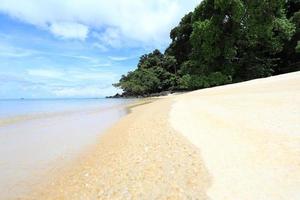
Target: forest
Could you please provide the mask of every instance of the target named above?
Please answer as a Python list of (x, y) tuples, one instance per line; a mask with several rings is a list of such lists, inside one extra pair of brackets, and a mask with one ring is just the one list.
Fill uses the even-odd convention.
[(123, 96), (144, 96), (165, 91), (187, 91), (217, 86), (296, 71), (300, 69), (300, 0), (203, 0), (194, 10), (183, 17), (178, 25), (170, 31), (171, 43), (163, 53), (156, 49), (151, 53), (141, 56), (136, 69), (123, 76), (114, 86), (123, 89)]

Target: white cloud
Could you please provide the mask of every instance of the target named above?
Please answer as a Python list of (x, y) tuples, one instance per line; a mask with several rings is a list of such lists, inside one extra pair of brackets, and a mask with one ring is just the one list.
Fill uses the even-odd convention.
[(108, 48), (104, 45), (97, 42), (95, 42), (94, 44), (93, 42), (93, 47), (97, 48), (98, 49), (103, 52), (107, 52), (108, 50)]
[(4, 44), (0, 42), (0, 57), (17, 58), (29, 57), (38, 52), (33, 50), (29, 49), (26, 49), (20, 48), (10, 45)]
[(84, 40), (86, 39), (88, 35), (89, 29), (87, 26), (77, 23), (69, 22), (55, 22), (57, 23), (52, 23), (49, 28), (52, 33), (56, 36), (66, 39), (77, 39)]
[(31, 69), (27, 70), (28, 75), (37, 77), (46, 78), (54, 78), (56, 79), (61, 77), (65, 74), (64, 73), (57, 70), (43, 69)]
[(45, 69), (41, 68), (27, 69), (28, 81), (24, 83), (22, 79), (20, 80), (13, 77), (13, 79), (7, 76), (0, 76), (0, 82), (7, 80), (7, 79), (11, 82), (18, 82), (20, 86), (26, 90), (30, 90), (31, 91), (36, 90), (45, 91), (53, 96), (64, 97), (95, 97), (112, 95), (119, 90), (115, 88), (110, 84), (117, 81), (120, 75), (106, 70), (99, 70), (92, 71), (84, 69), (78, 69), (62, 70), (50, 68)]
[(52, 92), (55, 96), (62, 97), (95, 97), (108, 96), (112, 94), (117, 93), (119, 90), (111, 86), (101, 87), (98, 86), (100, 85), (88, 85), (86, 86), (68, 87), (64, 87), (56, 89), (55, 88)]
[(0, 57), (6, 57), (15, 58), (19, 58), (28, 57), (32, 55), (33, 54), (29, 51), (20, 51), (17, 49), (16, 49), (12, 51), (10, 51), (6, 49), (7, 50), (1, 51), (0, 52)]
[(103, 32), (99, 34), (100, 33), (95, 32), (94, 31), (93, 36), (101, 42), (101, 43), (106, 45), (107, 46), (113, 47), (116, 48), (120, 48), (122, 44), (122, 39), (120, 30), (116, 29), (118, 28), (113, 28), (109, 27)]
[(108, 62), (104, 63), (100, 63), (92, 65), (93, 68), (102, 67), (111, 67), (112, 65), (112, 63)]
[(86, 38), (89, 30), (96, 30), (102, 36), (100, 42), (113, 47), (117, 47), (125, 44), (131, 44), (135, 41), (141, 45), (161, 45), (167, 43), (170, 29), (176, 25), (184, 14), (193, 10), (196, 5), (201, 2), (197, 0), (120, 0), (63, 0), (0, 0), (0, 11), (25, 22), (49, 30), (54, 34), (60, 37), (69, 38), (78, 38), (82, 40)]
[(90, 71), (83, 69), (60, 70), (56, 69), (46, 68), (48, 69), (40, 68), (32, 68), (34, 69), (29, 69), (27, 70), (27, 74), (32, 77), (39, 78), (42, 80), (49, 79), (54, 79), (59, 80), (70, 83), (80, 83), (84, 81), (115, 81), (118, 79), (119, 75), (112, 72), (100, 70), (96, 71)]
[(117, 56), (109, 56), (108, 58), (113, 61), (123, 61), (133, 58), (131, 57), (124, 57), (126, 56), (123, 57), (119, 56), (121, 57)]
[(118, 77), (118, 75), (111, 72), (93, 72), (75, 71), (71, 71), (67, 73), (67, 77), (68, 76), (70, 80), (77, 81), (95, 81), (99, 80), (104, 81), (113, 81), (117, 79)]

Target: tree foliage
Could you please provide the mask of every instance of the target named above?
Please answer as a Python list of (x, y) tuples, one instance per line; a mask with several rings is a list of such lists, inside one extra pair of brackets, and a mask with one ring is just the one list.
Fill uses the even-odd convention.
[(132, 95), (148, 94), (160, 91), (178, 89), (191, 90), (210, 87), (283, 73), (297, 70), (299, 69), (300, 47), (300, 0), (203, 0), (194, 10), (183, 17), (178, 26), (172, 29), (170, 35), (171, 43), (164, 53), (156, 50), (141, 57), (136, 70), (122, 77), (120, 81), (115, 86), (122, 88), (125, 94)]
[(190, 13), (184, 16), (178, 26), (171, 30), (170, 34), (170, 38), (173, 40), (167, 49), (165, 54), (173, 56), (176, 58), (178, 65), (180, 65), (184, 62), (189, 60), (189, 57), (191, 53), (192, 48), (190, 40), (190, 37), (193, 31), (193, 27), (192, 20), (193, 14), (191, 11)]
[(126, 95), (135, 95), (133, 96), (139, 95), (150, 94), (156, 92), (160, 92), (165, 90), (174, 89), (177, 84), (176, 69), (177, 64), (175, 58), (171, 56), (164, 55), (158, 50), (154, 50), (152, 53), (141, 56), (140, 60), (138, 64), (138, 68), (134, 71), (129, 73), (125, 76), (123, 75), (119, 82), (113, 86), (119, 87), (123, 89)]

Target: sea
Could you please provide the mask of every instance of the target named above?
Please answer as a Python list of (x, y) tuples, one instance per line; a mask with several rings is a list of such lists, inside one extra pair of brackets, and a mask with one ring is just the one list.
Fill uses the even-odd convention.
[(66, 163), (77, 157), (83, 150), (91, 145), (96, 144), (103, 132), (114, 124), (123, 116), (127, 114), (126, 106), (134, 101), (133, 99), (110, 99), (101, 98), (97, 99), (20, 99), (0, 100), (0, 199), (15, 199), (30, 191), (28, 185), (38, 183), (42, 174), (57, 166), (57, 163)]

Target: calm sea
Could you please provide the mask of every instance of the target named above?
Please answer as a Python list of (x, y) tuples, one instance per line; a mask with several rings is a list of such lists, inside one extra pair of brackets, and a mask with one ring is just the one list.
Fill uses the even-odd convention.
[(102, 132), (127, 113), (125, 106), (134, 100), (112, 99), (58, 99), (56, 100), (0, 100), (0, 199), (11, 199), (19, 197), (28, 191), (28, 185), (41, 181), (39, 175), (51, 170), (51, 167), (57, 167), (57, 163), (62, 163), (67, 162), (73, 159), (85, 148), (92, 144), (96, 143), (97, 139)]

